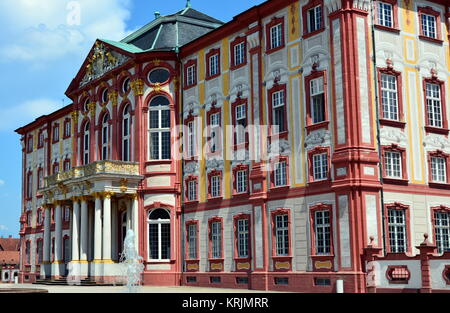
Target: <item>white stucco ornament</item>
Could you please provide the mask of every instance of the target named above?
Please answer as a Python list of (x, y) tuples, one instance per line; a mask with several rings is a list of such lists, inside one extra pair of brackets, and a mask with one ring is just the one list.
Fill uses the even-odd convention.
[(394, 143), (400, 146), (406, 146), (407, 142), (407, 138), (403, 131), (402, 131), (398, 129), (386, 127), (384, 127), (380, 130), (380, 134), (381, 144), (384, 145), (390, 145)]
[(425, 147), (429, 150), (433, 150), (437, 149), (441, 150), (448, 151), (450, 150), (450, 143), (448, 139), (443, 136), (434, 134), (429, 134), (431, 135), (426, 136), (424, 140), (424, 147)]
[(314, 131), (309, 134), (305, 140), (305, 148), (309, 151), (315, 149), (316, 147), (323, 146), (327, 146), (331, 144), (331, 134), (328, 130), (320, 129), (321, 130)]

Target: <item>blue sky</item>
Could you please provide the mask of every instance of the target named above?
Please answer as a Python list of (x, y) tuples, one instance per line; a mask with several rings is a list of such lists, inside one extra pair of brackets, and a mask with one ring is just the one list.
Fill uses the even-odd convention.
[[(64, 93), (97, 37), (119, 41), (131, 32), (153, 20), (155, 11), (159, 11), (162, 15), (172, 14), (186, 6), (186, 0), (172, 0), (163, 2), (152, 0), (8, 0), (1, 0), (0, 5), (0, 28), (2, 32), (0, 39), (0, 90), (2, 97), (0, 101), (0, 140), (2, 153), (0, 153), (0, 236), (18, 236), (21, 199), (21, 150), (18, 136), (13, 130), (32, 121), (43, 114), (47, 114), (71, 102)], [(191, 7), (225, 22), (229, 21), (236, 15), (265, 1), (261, 0), (227, 0), (227, 2), (206, 0), (191, 0)]]

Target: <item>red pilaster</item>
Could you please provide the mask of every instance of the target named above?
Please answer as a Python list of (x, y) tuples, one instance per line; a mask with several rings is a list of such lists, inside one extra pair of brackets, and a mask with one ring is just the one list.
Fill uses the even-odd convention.
[(428, 240), (428, 234), (424, 234), (424, 241), (420, 245), (415, 247), (420, 250), (421, 271), (422, 283), (422, 287), (420, 290), (421, 293), (431, 293), (431, 281), (430, 270), (429, 257), (436, 252), (436, 246), (431, 244)]

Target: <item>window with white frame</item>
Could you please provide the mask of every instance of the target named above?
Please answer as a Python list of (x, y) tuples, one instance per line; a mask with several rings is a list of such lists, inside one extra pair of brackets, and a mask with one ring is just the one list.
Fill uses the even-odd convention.
[(187, 232), (188, 230), (188, 255), (189, 259), (197, 259), (197, 225), (195, 224), (189, 224), (188, 227)]
[(90, 158), (89, 153), (90, 155), (90, 123), (86, 123), (84, 130), (83, 141), (83, 164), (86, 165), (89, 163)]
[(236, 106), (236, 117), (236, 144), (241, 144), (246, 142), (246, 135), (247, 119), (246, 104)]
[(311, 115), (311, 119), (313, 124), (319, 123), (325, 121), (325, 102), (324, 81), (324, 77), (320, 77), (310, 81), (310, 95)]
[(131, 142), (131, 118), (129, 105), (128, 105), (124, 108), (123, 112), (122, 129), (122, 160), (127, 162), (131, 160), (131, 156), (130, 152)]
[(32, 242), (28, 241), (27, 240), (25, 250), (26, 260), (26, 264), (29, 265), (31, 264), (31, 243)]
[(38, 264), (42, 264), (43, 260), (43, 240), (38, 240), (37, 243), (38, 259)]
[(43, 147), (44, 143), (44, 133), (42, 132), (39, 133), (38, 141), (38, 145), (39, 147)]
[(406, 222), (406, 214), (405, 210), (401, 209), (388, 209), (388, 223), (389, 235), (390, 249), (392, 253), (401, 253), (407, 251), (407, 245)]
[(102, 152), (101, 154), (102, 160), (108, 160), (109, 158), (109, 150), (110, 138), (110, 134), (109, 115), (107, 114), (103, 117), (102, 124)]
[(270, 37), (271, 49), (274, 49), (279, 47), (283, 45), (283, 41), (282, 24), (280, 23), (270, 28)]
[(385, 74), (381, 74), (381, 87), (382, 109), (382, 116), (386, 119), (398, 121), (399, 119), (398, 96), (397, 84), (397, 80), (396, 76), (392, 75)]
[(196, 201), (197, 199), (197, 181), (195, 180), (192, 180), (188, 181), (188, 187), (187, 185), (188, 191), (188, 201)]
[(393, 27), (393, 5), (385, 2), (379, 1), (378, 3), (377, 10), (378, 24), (387, 27)]
[(433, 182), (446, 183), (447, 179), (446, 158), (442, 157), (431, 157), (431, 178)]
[(218, 221), (211, 223), (211, 245), (212, 253), (211, 255), (213, 259), (218, 259), (222, 258), (222, 223)]
[(441, 212), (437, 211), (434, 213), (435, 221), (435, 229), (436, 243), (439, 253), (450, 251), (450, 214), (447, 212)]
[(53, 140), (54, 142), (59, 140), (59, 127), (57, 124), (55, 127), (54, 125), (53, 132)]
[(437, 32), (436, 17), (432, 15), (425, 14), (421, 14), (421, 20), (422, 34), (427, 37), (433, 38), (437, 38)]
[(248, 182), (247, 177), (247, 170), (240, 170), (236, 172), (236, 176), (237, 184), (236, 189), (237, 187), (237, 193), (247, 193), (248, 188), (247, 183)]
[(38, 172), (38, 189), (42, 189), (44, 186), (44, 174), (43, 169), (39, 169)]
[(63, 164), (63, 171), (66, 172), (70, 171), (71, 167), (71, 164), (70, 160), (65, 160)]
[(276, 133), (281, 133), (285, 131), (286, 131), (286, 123), (285, 119), (286, 115), (285, 96), (285, 92), (284, 89), (276, 92), (275, 91), (272, 95), (272, 114), (273, 122), (272, 120), (273, 132)]
[(188, 153), (187, 157), (190, 158), (195, 156), (196, 152), (196, 144), (195, 146), (196, 141), (195, 123), (192, 121), (187, 123), (188, 132), (187, 136), (188, 144), (187, 149), (188, 147), (187, 153)]
[(215, 114), (211, 114), (210, 119), (211, 137), (210, 146), (210, 151), (213, 153), (219, 150), (220, 150), (219, 136), (220, 132), (221, 118), (221, 114), (219, 113), (213, 113)]
[(246, 54), (245, 47), (245, 42), (243, 42), (236, 44), (234, 47), (234, 65), (237, 66), (241, 64), (245, 63), (245, 52)]
[(399, 152), (389, 151), (385, 151), (384, 153), (385, 167), (385, 171), (386, 177), (393, 178), (402, 178), (402, 166), (401, 153)]
[(320, 153), (322, 154), (317, 154), (313, 155), (313, 175), (314, 181), (317, 181), (324, 180), (328, 179), (328, 172), (329, 168), (328, 167), (328, 153)]
[(71, 136), (71, 123), (70, 121), (66, 121), (64, 125), (64, 133), (65, 131), (64, 135), (66, 138)]
[(313, 8), (312, 8), (307, 11), (308, 33), (310, 33), (318, 30), (322, 28), (322, 7), (323, 6), (319, 5)]
[(171, 245), (170, 243), (171, 239), (170, 230), (170, 215), (166, 210), (162, 209), (156, 209), (149, 213), (148, 221), (149, 248), (148, 246), (149, 255), (149, 259), (154, 260), (170, 260), (171, 255), (170, 250)]
[(317, 255), (326, 255), (331, 253), (331, 231), (330, 214), (330, 210), (324, 210), (322, 211), (315, 211), (314, 215), (315, 239), (315, 249)]
[(282, 161), (275, 164), (274, 175), (274, 183), (275, 187), (278, 187), (287, 185), (287, 163), (286, 161)]
[(171, 157), (171, 137), (170, 126), (171, 128), (169, 101), (165, 96), (157, 96), (151, 100), (149, 107), (149, 137), (150, 141), (149, 148), (149, 152), (150, 160), (169, 160)]
[(32, 198), (33, 181), (33, 176), (30, 172), (30, 174), (28, 174), (27, 179), (27, 198), (30, 199)]
[(192, 66), (188, 66), (186, 72), (187, 77), (186, 78), (186, 82), (187, 86), (191, 86), (195, 84), (196, 82), (196, 65), (190, 65)]
[(443, 119), (442, 106), (441, 93), (440, 84), (426, 83), (426, 101), (428, 116), (428, 122), (429, 126), (443, 128)]
[(237, 249), (238, 257), (241, 258), (245, 258), (249, 257), (249, 220), (247, 219), (238, 219), (236, 223), (237, 237)]
[(289, 256), (289, 221), (288, 214), (275, 215), (275, 230), (276, 252), (276, 256)]
[(211, 176), (211, 197), (220, 197), (221, 195), (221, 175)]
[(218, 74), (219, 72), (219, 54), (215, 54), (210, 57), (209, 58), (209, 76), (213, 76)]

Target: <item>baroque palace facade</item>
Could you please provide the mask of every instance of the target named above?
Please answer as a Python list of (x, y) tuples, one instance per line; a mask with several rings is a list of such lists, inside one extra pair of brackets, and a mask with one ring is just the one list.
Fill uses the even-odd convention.
[(67, 277), (90, 278), (100, 283), (112, 283), (121, 278), (120, 257), (127, 229), (136, 232), (135, 243), (145, 265), (143, 284), (203, 286), (317, 292), (450, 291), (450, 142), (448, 138), (450, 67), (450, 4), (445, 0), (269, 0), (242, 13), (226, 24), (191, 8), (189, 1), (185, 9), (167, 17), (155, 13), (155, 20), (119, 42), (98, 39), (66, 93), (74, 103), (16, 130), (22, 136), (23, 158), (23, 194), (21, 222), (21, 282)]

